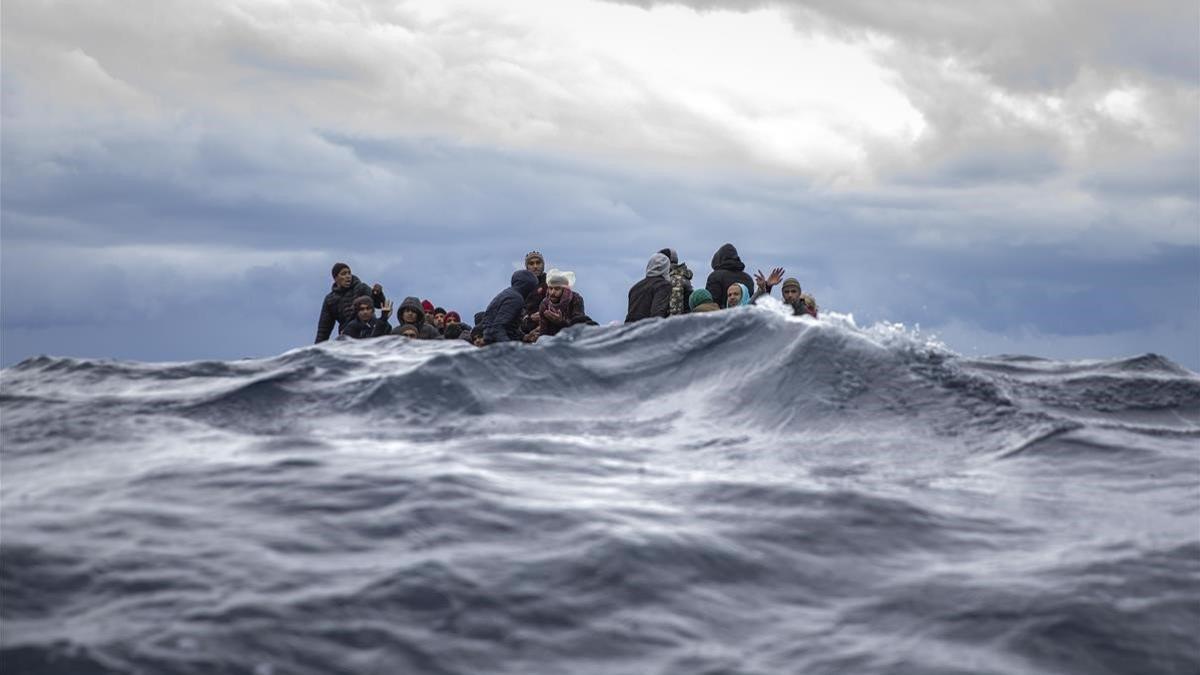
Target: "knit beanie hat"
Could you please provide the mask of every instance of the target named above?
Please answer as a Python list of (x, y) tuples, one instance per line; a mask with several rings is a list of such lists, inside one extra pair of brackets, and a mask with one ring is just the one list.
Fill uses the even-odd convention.
[(421, 306), (423, 310), (427, 315), (433, 313), (435, 308), (431, 301), (426, 299), (421, 302)]
[(785, 289), (790, 287), (794, 287), (799, 293), (802, 289), (800, 283), (795, 277), (785, 279), (782, 284), (781, 289)]
[(566, 271), (561, 271), (557, 269), (552, 269), (547, 273), (546, 282), (548, 287), (565, 287), (569, 288), (574, 286), (575, 282), (575, 276), (574, 272)]
[(533, 250), (526, 254), (525, 259), (524, 258), (526, 264), (535, 259), (540, 260), (544, 263), (545, 260), (543, 255), (537, 250)]
[(711, 293), (704, 288), (693, 291), (689, 298), (689, 309), (693, 309), (702, 304), (714, 302)]
[(458, 312), (454, 311), (450, 311), (445, 314), (445, 319), (447, 323), (452, 319), (457, 322), (461, 322), (461, 318)]

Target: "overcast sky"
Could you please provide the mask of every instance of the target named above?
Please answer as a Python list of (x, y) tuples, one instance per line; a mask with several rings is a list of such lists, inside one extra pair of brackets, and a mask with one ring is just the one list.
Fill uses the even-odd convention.
[(1200, 371), (1200, 3), (1118, 1), (967, 3), (958, 1), (654, 2), (439, 0), (376, 2), (157, 0), (151, 3), (6, 0), (2, 6), (2, 193), (0, 233), (0, 358), (5, 366), (37, 353), (167, 361), (268, 355), (311, 342), (332, 263), (341, 260), (396, 299), (415, 294), (469, 317), (502, 288), (530, 248), (544, 252), (550, 266), (574, 270), (591, 315), (604, 322), (624, 317), (626, 293), (657, 248), (675, 247), (703, 283), (712, 253), (727, 240), (737, 245), (750, 269), (785, 266), (827, 310), (853, 314), (860, 324), (887, 321), (919, 326), (964, 354), (1022, 353), (1055, 358), (1119, 357), (1155, 352)]

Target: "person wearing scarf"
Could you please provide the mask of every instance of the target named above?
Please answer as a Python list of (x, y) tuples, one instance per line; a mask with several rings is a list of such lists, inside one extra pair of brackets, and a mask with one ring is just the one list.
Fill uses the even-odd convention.
[(538, 327), (526, 335), (526, 341), (531, 342), (536, 341), (539, 337), (555, 335), (563, 329), (576, 323), (584, 323), (588, 321), (585, 313), (583, 296), (571, 288), (576, 280), (573, 272), (553, 269), (546, 273), (547, 292), (538, 309)]

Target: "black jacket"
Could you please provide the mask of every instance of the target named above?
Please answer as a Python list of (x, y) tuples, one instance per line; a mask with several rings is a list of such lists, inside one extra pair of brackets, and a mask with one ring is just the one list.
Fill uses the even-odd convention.
[[(397, 326), (391, 330), (392, 334), (401, 335), (406, 326), (414, 326), (417, 330), (417, 339), (442, 339), (441, 333), (433, 326), (427, 323), (424, 310), (419, 299), (413, 296), (405, 298), (396, 312)], [(406, 310), (414, 310), (418, 316), (415, 323), (404, 323), (402, 313)]]
[(645, 277), (630, 289), (628, 297), (628, 309), (625, 322), (629, 323), (653, 317), (667, 317), (669, 313), (669, 306), (672, 284), (661, 276)]
[(382, 292), (375, 294), (370, 286), (364, 283), (356, 276), (352, 276), (352, 280), (349, 288), (341, 289), (334, 281), (331, 292), (324, 298), (319, 318), (315, 343), (329, 339), (336, 321), (340, 333), (355, 317), (353, 302), (357, 297), (364, 296), (371, 297), (376, 308), (382, 307), (386, 298)]
[(712, 264), (713, 272), (709, 275), (705, 288), (709, 291), (716, 303), (722, 308), (726, 307), (728, 288), (736, 283), (743, 283), (747, 289), (755, 289), (754, 280), (744, 272), (745, 266), (741, 260), (735, 247), (731, 243), (726, 243), (713, 255)]
[(547, 277), (546, 273), (537, 275), (538, 284), (534, 292), (528, 294), (525, 300), (523, 323), (521, 327), (522, 331), (526, 333), (538, 326), (537, 322), (532, 321), (531, 315), (538, 312), (542, 301), (546, 297), (547, 289)]
[(482, 324), (482, 332), (486, 343), (512, 341), (519, 341), (524, 337), (521, 328), (527, 298), (538, 289), (538, 278), (531, 272), (522, 269), (514, 272), (511, 278), (511, 285), (496, 295), (485, 310)]
[(356, 339), (371, 338), (388, 335), (391, 331), (391, 327), (385, 318), (374, 318), (365, 323), (356, 318), (343, 328), (342, 335), (347, 337)]

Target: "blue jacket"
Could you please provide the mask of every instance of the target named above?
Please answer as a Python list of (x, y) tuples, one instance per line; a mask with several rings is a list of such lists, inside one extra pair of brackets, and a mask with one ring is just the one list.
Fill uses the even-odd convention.
[(497, 294), (485, 310), (482, 325), (483, 337), (487, 343), (510, 341), (518, 341), (522, 340), (521, 326), (527, 297), (538, 289), (539, 282), (535, 275), (527, 270), (518, 270), (513, 273), (510, 287)]

